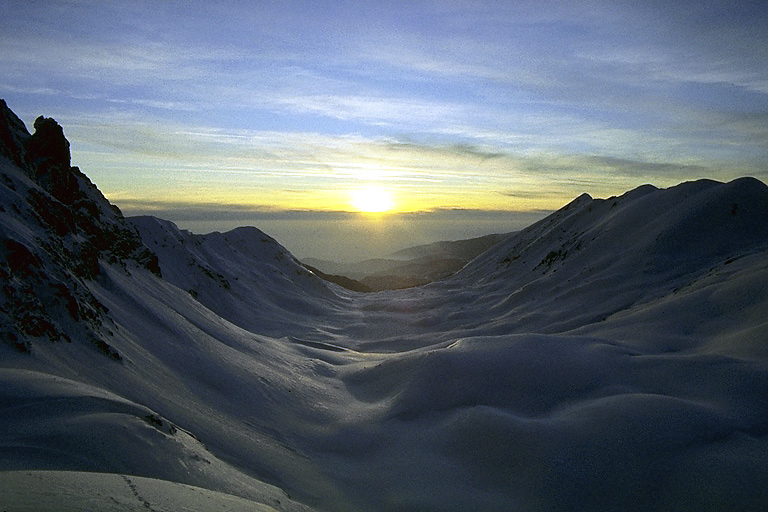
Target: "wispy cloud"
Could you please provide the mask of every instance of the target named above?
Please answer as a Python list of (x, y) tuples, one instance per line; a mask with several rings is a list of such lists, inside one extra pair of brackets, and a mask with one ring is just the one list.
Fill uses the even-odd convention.
[(409, 3), (327, 4), (300, 1), (241, 3), (227, 2), (40, 2), (10, 3), (0, 25), (0, 93), (19, 103), (23, 114), (56, 116), (71, 139), (74, 158), (110, 196), (120, 201), (216, 200), (225, 205), (248, 205), (265, 210), (293, 207), (339, 210), (347, 190), (365, 181), (386, 183), (414, 210), (463, 207), (512, 210), (553, 208), (586, 191), (594, 195), (613, 195), (648, 181), (660, 186), (703, 176), (727, 180), (747, 173), (768, 179), (768, 48), (764, 9), (730, 9), (722, 2), (686, 3), (487, 1), (432, 2), (417, 0)]
[[(116, 122), (104, 119), (99, 123), (73, 123), (66, 128), (73, 150), (73, 161), (85, 169), (118, 205), (148, 201), (157, 203), (178, 202), (184, 197), (195, 197), (193, 203), (204, 205), (213, 198), (225, 205), (239, 204), (234, 214), (271, 211), (294, 208), (314, 210), (350, 210), (348, 193), (363, 182), (384, 185), (398, 196), (400, 209), (416, 211), (460, 207), (518, 210), (554, 209), (585, 191), (597, 196), (615, 195), (645, 182), (665, 187), (694, 176), (728, 180), (743, 174), (743, 169), (721, 168), (681, 159), (665, 161), (658, 158), (646, 159), (536, 150), (518, 151), (513, 147), (495, 145), (483, 140), (476, 143), (393, 137), (341, 136), (316, 133), (248, 130), (225, 130), (218, 128), (132, 123), (125, 117)], [(742, 130), (753, 129), (758, 137), (761, 132), (744, 119)]]

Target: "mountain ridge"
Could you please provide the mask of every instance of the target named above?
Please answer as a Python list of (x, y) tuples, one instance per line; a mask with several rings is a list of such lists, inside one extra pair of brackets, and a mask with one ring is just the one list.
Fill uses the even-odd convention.
[(131, 217), (127, 220), (136, 228), (144, 243), (158, 255), (158, 264), (165, 279), (183, 290), (217, 314), (241, 327), (263, 334), (277, 334), (291, 327), (295, 329), (317, 315), (330, 315), (330, 311), (317, 303), (333, 301), (336, 295), (328, 286), (327, 282), (307, 269), (274, 239), (255, 227), (242, 227), (223, 233), (216, 232), (200, 236), (180, 229), (171, 222), (153, 217)]
[[(736, 258), (767, 251), (768, 240), (768, 186), (752, 178), (743, 178), (724, 184), (708, 181), (686, 183), (667, 189), (641, 187), (620, 196), (606, 199), (578, 198), (561, 210), (502, 242), (469, 264), (456, 275), (458, 286), (473, 286), (485, 291), (474, 300), (499, 313), (517, 315), (516, 325), (536, 331), (579, 327), (590, 318), (600, 321), (641, 301), (664, 296)], [(535, 308), (549, 308), (550, 314), (536, 321)], [(510, 304), (508, 289), (518, 290), (516, 304)], [(591, 304), (589, 308), (578, 306), (580, 297)], [(561, 304), (573, 304), (573, 308), (563, 309)], [(530, 305), (521, 299), (530, 296)], [(540, 291), (551, 290), (545, 295)]]

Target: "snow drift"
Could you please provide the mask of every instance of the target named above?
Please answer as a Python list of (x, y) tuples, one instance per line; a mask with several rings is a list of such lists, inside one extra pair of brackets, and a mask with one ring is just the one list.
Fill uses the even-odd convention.
[(0, 508), (28, 502), (65, 482), (75, 482), (74, 501), (88, 502), (89, 491), (129, 510), (170, 507), (160, 494), (175, 496), (177, 506), (199, 497), (244, 510), (410, 511), (439, 510), (763, 510), (768, 497), (768, 305), (768, 186), (749, 177), (725, 183), (701, 180), (662, 190), (646, 185), (615, 198), (594, 199), (584, 194), (556, 213), (495, 245), (452, 277), (420, 288), (363, 294), (342, 289), (305, 270), (284, 248), (255, 228), (195, 236), (157, 218), (124, 219), (70, 162), (58, 128), (46, 120), (55, 151), (43, 152), (21, 122), (1, 104), (0, 263), (4, 286), (0, 306), (0, 470)]

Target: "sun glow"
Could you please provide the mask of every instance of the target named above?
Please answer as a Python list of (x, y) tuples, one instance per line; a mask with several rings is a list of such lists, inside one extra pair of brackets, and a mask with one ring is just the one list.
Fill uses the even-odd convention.
[(351, 191), (351, 204), (357, 211), (367, 213), (383, 213), (392, 209), (394, 205), (392, 194), (388, 191), (376, 186), (370, 186), (368, 187)]

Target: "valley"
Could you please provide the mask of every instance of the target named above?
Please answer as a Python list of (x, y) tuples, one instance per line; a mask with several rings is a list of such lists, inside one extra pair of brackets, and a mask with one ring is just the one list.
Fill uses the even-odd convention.
[(496, 241), (452, 275), (419, 287), (363, 293), (320, 279), (267, 234), (254, 227), (197, 236), (154, 217), (125, 218), (70, 161), (58, 123), (42, 120), (32, 136), (3, 102), (0, 132), (0, 225), (3, 289), (0, 307), (0, 509), (30, 510), (51, 492), (74, 511), (82, 502), (102, 510), (169, 510), (186, 502), (190, 510), (371, 511), (761, 510), (768, 501), (768, 405), (768, 185), (750, 177), (724, 183), (701, 179), (664, 189), (646, 185), (616, 197), (596, 199), (585, 194), (539, 222)]

